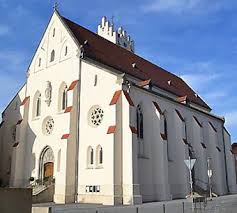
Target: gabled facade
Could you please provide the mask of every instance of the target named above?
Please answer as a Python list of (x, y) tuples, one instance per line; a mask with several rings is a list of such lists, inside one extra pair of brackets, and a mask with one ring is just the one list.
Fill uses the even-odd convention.
[[(183, 80), (159, 67), (134, 54), (134, 43), (127, 37), (125, 32), (113, 31), (105, 18), (99, 26), (99, 36), (63, 17), (55, 10), (29, 67), (26, 84), (6, 109), (0, 129), (0, 150), (1, 162), (0, 173), (3, 184), (15, 187), (27, 187), (32, 184), (39, 186), (49, 182), (54, 182), (54, 189), (53, 200), (57, 203), (65, 203), (78, 202), (84, 203), (123, 204), (137, 204), (142, 202), (168, 200), (185, 197), (189, 192), (189, 174), (184, 162), (189, 156), (198, 159), (194, 168), (194, 184), (205, 191), (208, 187), (207, 160), (211, 156), (211, 165), (213, 169), (213, 187), (215, 192), (220, 195), (236, 192), (236, 178), (234, 170), (234, 158), (230, 150), (230, 137), (224, 127), (224, 119), (212, 114), (210, 108)], [(100, 32), (103, 28), (111, 31), (111, 36), (118, 35), (127, 41), (126, 45), (121, 42), (112, 41), (104, 31)], [(15, 112), (12, 106), (18, 103)], [(101, 38), (105, 34), (107, 38)]]

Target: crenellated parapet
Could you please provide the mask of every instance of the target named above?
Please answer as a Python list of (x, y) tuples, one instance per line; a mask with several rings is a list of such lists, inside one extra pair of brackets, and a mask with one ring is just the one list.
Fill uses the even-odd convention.
[(124, 27), (119, 27), (117, 31), (116, 29), (115, 31), (114, 24), (112, 23), (104, 16), (103, 18), (102, 16), (101, 24), (99, 24), (98, 29), (98, 35), (128, 50), (132, 52), (134, 52), (134, 42), (131, 38), (123, 28)]

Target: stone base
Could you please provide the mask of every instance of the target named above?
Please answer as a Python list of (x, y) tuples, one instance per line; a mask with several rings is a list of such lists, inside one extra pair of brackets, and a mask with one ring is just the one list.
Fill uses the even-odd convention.
[(91, 203), (95, 204), (112, 205), (122, 205), (123, 203), (123, 198), (121, 196), (99, 195), (92, 195), (94, 194), (87, 195), (83, 194), (79, 194), (77, 199), (79, 203)]
[(74, 203), (75, 203), (75, 199), (73, 195), (58, 194), (54, 194), (54, 202), (58, 204)]
[(123, 196), (123, 205), (133, 205), (142, 204), (142, 196), (140, 195), (134, 195), (132, 196)]

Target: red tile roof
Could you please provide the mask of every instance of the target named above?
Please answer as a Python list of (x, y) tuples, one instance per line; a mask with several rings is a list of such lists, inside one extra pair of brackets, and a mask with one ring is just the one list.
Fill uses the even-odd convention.
[(187, 96), (188, 95), (176, 98), (177, 102), (182, 103), (186, 102), (188, 98)]
[(73, 90), (77, 84), (78, 82), (78, 80), (76, 80), (72, 82), (68, 89), (68, 91)]
[(121, 94), (122, 90), (118, 90), (120, 91), (116, 91), (113, 96), (112, 101), (111, 99), (110, 105), (113, 105), (117, 103)]
[(150, 84), (151, 83), (151, 79), (147, 79), (149, 80), (145, 80), (138, 83), (138, 86), (143, 87), (144, 87)]
[(217, 130), (211, 122), (209, 122), (210, 125), (215, 132), (217, 132)]
[(154, 101), (153, 102), (153, 103), (155, 107), (158, 111), (160, 114), (160, 115), (164, 114), (161, 109), (158, 103)]
[(185, 120), (181, 114), (176, 108), (175, 110), (176, 112), (180, 119), (180, 120), (184, 122)]
[(130, 127), (131, 131), (133, 134), (137, 134), (137, 129), (135, 127), (131, 126)]
[(167, 135), (163, 133), (160, 134), (162, 139), (165, 140), (167, 140)]
[(26, 103), (30, 98), (29, 95), (28, 97), (24, 97), (26, 98), (22, 101), (21, 106), (25, 105)]
[(70, 134), (66, 134), (62, 135), (61, 139), (68, 139), (70, 136)]
[(197, 123), (200, 127), (203, 127), (199, 120), (198, 120), (196, 116), (193, 116), (193, 117)]
[(123, 92), (130, 106), (134, 106), (134, 104), (128, 92), (124, 91)]
[(71, 106), (70, 106), (66, 108), (64, 112), (64, 113), (68, 113), (71, 112), (73, 107)]
[(110, 134), (115, 133), (116, 129), (116, 126), (109, 126), (108, 131), (107, 129), (107, 134)]
[[(67, 27), (68, 27), (80, 45), (83, 45), (84, 52), (83, 54), (84, 56), (114, 68), (124, 73), (128, 74), (137, 78), (143, 80), (151, 79), (151, 83), (156, 86), (162, 89), (178, 96), (178, 97), (182, 97), (187, 95), (189, 100), (194, 103), (199, 105), (205, 108), (210, 109), (210, 108), (199, 96), (195, 95), (195, 93), (182, 79), (158, 66), (150, 62), (127, 50), (111, 42), (75, 23), (71, 21), (66, 18), (62, 17), (62, 19)], [(172, 82), (172, 84), (167, 84), (168, 80)], [(131, 64), (137, 63), (135, 67)]]
[(13, 144), (13, 146), (14, 148), (18, 146), (19, 144), (19, 142), (17, 142)]
[(22, 123), (23, 119), (22, 119), (18, 121), (16, 125), (20, 125)]

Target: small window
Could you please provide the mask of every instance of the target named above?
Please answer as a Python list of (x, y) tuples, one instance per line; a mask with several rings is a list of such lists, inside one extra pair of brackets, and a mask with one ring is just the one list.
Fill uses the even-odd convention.
[(65, 56), (67, 56), (68, 52), (68, 47), (66, 45), (65, 50)]
[(53, 37), (55, 37), (55, 36), (56, 31), (54, 27), (53, 32)]
[(87, 152), (87, 156), (88, 160), (87, 158), (88, 163), (88, 167), (91, 167), (94, 163), (94, 152), (92, 147), (89, 147)]
[(55, 59), (55, 50), (52, 50), (50, 58), (50, 62), (53, 62)]
[(40, 58), (39, 57), (38, 66), (39, 67), (41, 67), (41, 63), (42, 59)]
[(94, 81), (94, 86), (97, 86), (98, 78), (97, 74), (96, 76), (95, 74)]
[(143, 139), (144, 135), (143, 128), (143, 115), (142, 110), (140, 105), (138, 105), (137, 108), (137, 124), (138, 138)]
[(163, 112), (163, 114), (160, 114), (160, 134), (163, 140), (166, 141), (167, 141), (167, 133), (168, 135), (167, 128), (167, 121), (166, 116)]
[(65, 110), (67, 107), (67, 87), (65, 87), (65, 88), (62, 95), (62, 110)]
[(187, 126), (185, 121), (182, 121), (182, 135), (183, 139), (187, 139)]
[(101, 146), (99, 145), (97, 148), (96, 152), (97, 158), (97, 165), (102, 165), (103, 163), (103, 150)]
[(39, 117), (41, 114), (41, 94), (40, 94), (36, 101), (36, 117)]
[(60, 86), (58, 94), (58, 111), (60, 112), (64, 111), (67, 107), (68, 105), (67, 101), (68, 103), (68, 88), (65, 82), (63, 82)]

